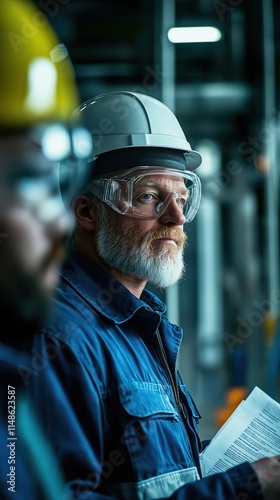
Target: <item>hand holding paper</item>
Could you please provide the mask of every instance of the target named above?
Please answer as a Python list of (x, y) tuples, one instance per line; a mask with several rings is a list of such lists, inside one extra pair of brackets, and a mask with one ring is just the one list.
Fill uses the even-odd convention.
[(240, 404), (227, 421), (218, 432), (209, 445), (203, 453), (203, 459), (204, 475), (208, 475), (224, 471), (231, 467), (243, 462), (248, 461), (252, 463), (264, 457), (271, 457), (280, 454), (280, 405), (256, 386), (247, 399)]

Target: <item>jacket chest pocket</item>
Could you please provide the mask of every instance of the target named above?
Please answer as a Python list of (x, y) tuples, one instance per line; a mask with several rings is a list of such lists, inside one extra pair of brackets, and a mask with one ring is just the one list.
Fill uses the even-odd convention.
[(185, 428), (179, 414), (179, 410), (173, 404), (167, 393), (160, 387), (155, 384), (135, 384), (123, 385), (119, 388), (119, 395), (121, 406), (121, 417), (123, 432), (122, 443), (126, 448), (133, 468), (141, 480), (171, 471), (176, 469), (176, 463), (180, 469), (183, 465), (187, 467), (194, 466)]

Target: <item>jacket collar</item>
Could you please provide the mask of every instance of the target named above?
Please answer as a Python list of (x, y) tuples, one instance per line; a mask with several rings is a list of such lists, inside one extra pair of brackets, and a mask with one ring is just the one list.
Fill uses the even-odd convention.
[(166, 312), (166, 306), (161, 300), (148, 290), (144, 290), (140, 298), (135, 297), (128, 289), (92, 261), (79, 252), (72, 251), (65, 263), (64, 267), (61, 273), (62, 279), (66, 281), (96, 309), (110, 320), (118, 324), (122, 323), (130, 319), (141, 309), (149, 316), (155, 313), (160, 316)]

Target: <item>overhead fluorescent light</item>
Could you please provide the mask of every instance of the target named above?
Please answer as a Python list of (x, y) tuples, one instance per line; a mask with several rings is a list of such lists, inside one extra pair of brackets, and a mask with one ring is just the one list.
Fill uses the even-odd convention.
[(212, 42), (216, 42), (220, 40), (222, 36), (222, 34), (220, 30), (214, 27), (210, 26), (199, 26), (197, 27), (176, 27), (170, 28), (167, 35), (170, 42), (175, 43), (191, 43)]

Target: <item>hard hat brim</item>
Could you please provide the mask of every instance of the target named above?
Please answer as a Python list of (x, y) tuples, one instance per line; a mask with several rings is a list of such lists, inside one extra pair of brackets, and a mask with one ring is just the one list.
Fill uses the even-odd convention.
[(135, 147), (119, 149), (104, 153), (97, 157), (95, 159), (92, 164), (92, 177), (98, 177), (103, 176), (109, 173), (136, 167), (138, 166), (161, 167), (185, 171), (186, 170), (193, 170), (201, 164), (201, 155), (196, 151), (185, 152), (170, 148), (146, 147)]

